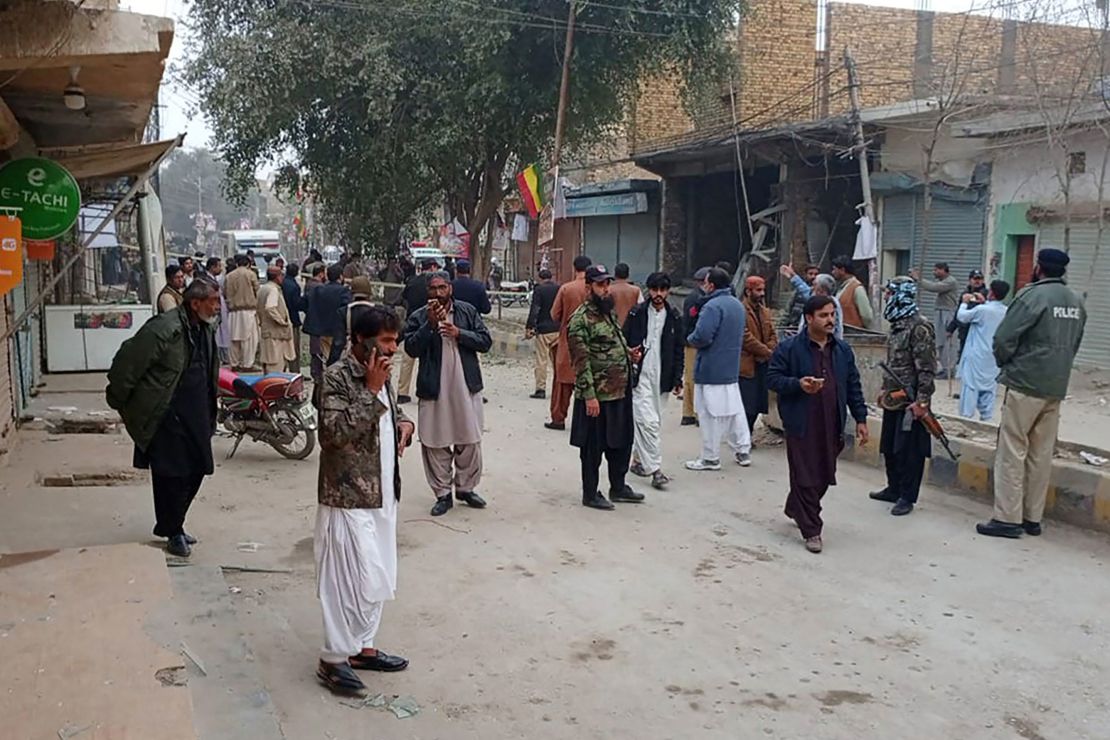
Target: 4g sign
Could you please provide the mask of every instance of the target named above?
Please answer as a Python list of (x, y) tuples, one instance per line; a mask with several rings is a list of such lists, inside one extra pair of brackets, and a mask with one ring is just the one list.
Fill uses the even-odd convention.
[(23, 272), (23, 262), (21, 220), (15, 216), (0, 214), (0, 296), (5, 295), (22, 282)]
[(74, 178), (66, 169), (52, 160), (41, 158), (25, 158), (6, 163), (0, 169), (0, 212), (7, 208), (20, 213), (24, 238), (35, 240), (49, 240), (63, 235), (72, 228), (79, 214), (81, 203), (80, 191)]

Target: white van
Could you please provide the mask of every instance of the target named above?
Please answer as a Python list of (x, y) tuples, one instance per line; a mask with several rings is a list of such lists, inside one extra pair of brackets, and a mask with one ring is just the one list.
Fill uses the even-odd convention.
[(445, 265), (445, 255), (440, 249), (433, 247), (410, 247), (410, 253), (414, 264), (419, 270), (422, 260), (434, 258), (442, 269)]

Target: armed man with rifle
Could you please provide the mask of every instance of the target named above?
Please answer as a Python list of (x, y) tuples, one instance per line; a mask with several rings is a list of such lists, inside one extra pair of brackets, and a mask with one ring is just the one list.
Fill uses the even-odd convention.
[(875, 500), (893, 503), (891, 515), (902, 516), (911, 513), (918, 499), (926, 459), (931, 456), (931, 434), (924, 421), (930, 416), (930, 402), (935, 389), (934, 381), (937, 370), (935, 330), (932, 323), (920, 314), (917, 302), (917, 285), (911, 278), (897, 277), (887, 284), (884, 316), (890, 324), (886, 373), (878, 403), (884, 410), (879, 452), (884, 456), (888, 486), (869, 495)]

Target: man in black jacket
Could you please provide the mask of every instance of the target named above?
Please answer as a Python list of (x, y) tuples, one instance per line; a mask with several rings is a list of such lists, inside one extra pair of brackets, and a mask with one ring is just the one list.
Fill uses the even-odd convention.
[(778, 406), (785, 432), (790, 491), (785, 508), (786, 515), (797, 523), (808, 551), (818, 554), (822, 549), (821, 501), (830, 485), (836, 485), (837, 458), (844, 447), (844, 432), (849, 412), (856, 423), (856, 443), (862, 445), (868, 443), (867, 409), (853, 352), (845, 342), (835, 337), (835, 300), (828, 296), (812, 296), (803, 308), (806, 329), (777, 346), (769, 364), (767, 379), (768, 385), (778, 396)]
[[(428, 300), (428, 277), (440, 269), (437, 260), (433, 258), (425, 258), (420, 262), (421, 271), (408, 279), (400, 297), (400, 302), (408, 316), (426, 305)], [(410, 402), (415, 359), (406, 352), (402, 357), (399, 381), (397, 388), (397, 397), (398, 403), (403, 404)]]
[(663, 403), (670, 392), (677, 394), (683, 389), (684, 347), (684, 326), (678, 311), (666, 302), (672, 285), (667, 273), (652, 273), (647, 279), (648, 300), (632, 308), (623, 327), (629, 348), (641, 347), (643, 351), (638, 373), (633, 372), (634, 459), (629, 471), (642, 477), (652, 477), (652, 487), (662, 490), (671, 480), (662, 470), (661, 427)]
[(544, 400), (548, 366), (554, 371), (556, 346), (558, 342), (560, 324), (551, 318), (551, 311), (560, 286), (554, 282), (551, 270), (543, 269), (537, 274), (541, 281), (533, 287), (531, 308), (526, 323), (526, 337), (533, 338), (535, 353), (534, 359), (535, 369), (535, 392), (529, 397)]
[(342, 267), (337, 264), (327, 267), (327, 276), (328, 282), (309, 291), (306, 296), (306, 314), (302, 329), (308, 334), (319, 339), (320, 354), (313, 357), (312, 370), (313, 379), (317, 385), (322, 381), (323, 373), (333, 345), (337, 338), (342, 338), (344, 330), (340, 310), (351, 301), (351, 292), (341, 281)]
[(293, 331), (294, 359), (289, 361), (288, 372), (301, 373), (301, 337), (302, 315), (305, 305), (301, 287), (298, 280), (299, 268), (295, 262), (290, 262), (286, 268), (286, 278), (280, 283)]
[(469, 260), (459, 260), (456, 266), (457, 276), (452, 282), (452, 289), (455, 301), (468, 303), (475, 307), (481, 315), (487, 315), (491, 313), (492, 307), (485, 286), (480, 282), (471, 277), (471, 266)]
[(450, 278), (445, 272), (433, 272), (427, 279), (428, 303), (408, 316), (404, 332), (406, 355), (420, 360), (417, 378), (418, 426), (426, 478), (437, 498), (430, 515), (441, 516), (453, 507), (452, 495), (474, 508), (485, 508), (486, 502), (475, 492), (482, 474), (481, 441), (483, 421), (482, 378), (478, 354), (488, 352), (493, 344), (490, 334), (476, 309), (468, 303), (453, 301)]
[[(697, 270), (694, 275), (695, 286), (685, 299), (683, 305), (684, 336), (687, 337), (693, 333), (701, 306), (706, 296), (702, 286), (711, 268), (704, 267)], [(681, 424), (685, 426), (698, 424), (694, 408), (694, 381), (693, 374), (697, 348), (687, 345), (685, 349), (683, 382), (684, 386), (683, 409)]]

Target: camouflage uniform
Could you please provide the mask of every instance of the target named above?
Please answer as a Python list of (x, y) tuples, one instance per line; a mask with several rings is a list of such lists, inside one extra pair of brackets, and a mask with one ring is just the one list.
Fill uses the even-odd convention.
[(627, 343), (621, 329), (612, 315), (604, 315), (588, 301), (577, 309), (568, 322), (568, 347), (576, 377), (575, 386), (575, 395), (578, 400), (596, 400), (603, 402), (623, 399), (627, 392), (631, 370)]
[[(348, 354), (326, 370), (323, 381), (319, 435), (321, 446), (318, 486), (318, 502), (326, 506), (349, 509), (382, 509), (381, 461), (379, 431), (379, 419), (388, 409), (366, 385), (366, 369), (354, 356)], [(411, 422), (396, 403), (393, 388), (387, 384), (393, 412), (395, 439), (401, 439), (397, 427), (403, 422)], [(394, 487), (396, 498), (400, 499), (401, 485), (398, 464), (395, 468)]]
[[(910, 403), (908, 399), (893, 401), (888, 397), (890, 392), (900, 390), (892, 380), (884, 376), (880, 404), (884, 409), (880, 448), (886, 466), (887, 488), (877, 495), (880, 499), (897, 503), (891, 513), (909, 513), (917, 501), (924, 472), (925, 462), (931, 455), (931, 436), (921, 421), (913, 419), (908, 407)], [(888, 344), (887, 364), (895, 375), (914, 391), (915, 400), (928, 404), (935, 390), (936, 358), (935, 330), (932, 323), (915, 311), (906, 317), (892, 321)]]
[[(603, 507), (611, 507), (599, 494), (599, 470), (603, 456), (607, 462), (610, 495), (623, 497), (638, 496), (624, 483), (631, 457), (634, 434), (633, 427), (632, 394), (630, 388), (631, 366), (626, 339), (613, 314), (603, 314), (588, 300), (571, 315), (567, 328), (569, 353), (576, 377), (574, 410), (570, 434), (570, 444), (579, 448), (583, 490), (583, 504), (589, 506), (600, 500)], [(599, 415), (590, 418), (585, 403), (592, 400), (599, 402)]]
[[(935, 327), (918, 312), (910, 316), (892, 323), (888, 343), (887, 364), (903, 383), (915, 391), (915, 399), (928, 405), (935, 390), (935, 376), (937, 369)], [(902, 410), (909, 406), (909, 401), (893, 402), (886, 399), (888, 392), (900, 390), (890, 378), (884, 375), (882, 388), (884, 395), (882, 407), (889, 410)]]

